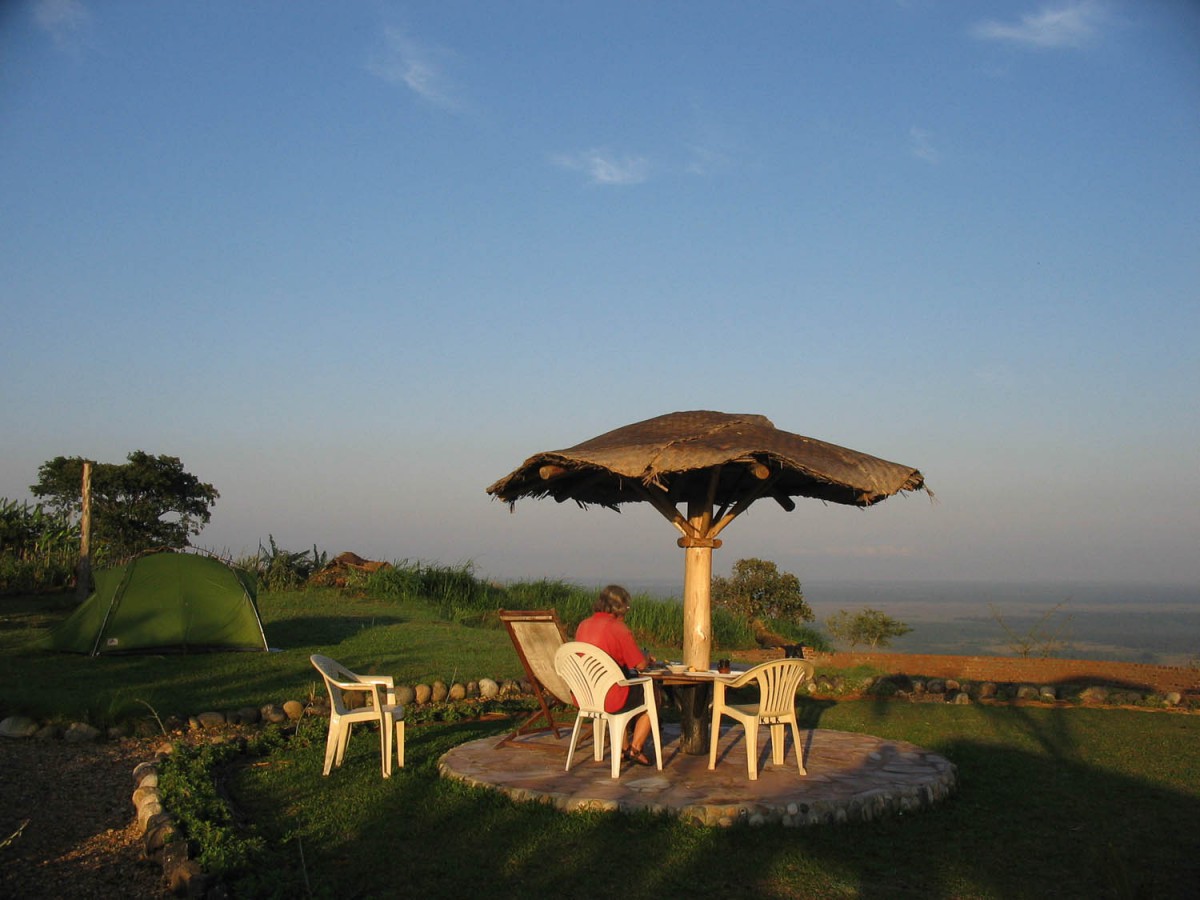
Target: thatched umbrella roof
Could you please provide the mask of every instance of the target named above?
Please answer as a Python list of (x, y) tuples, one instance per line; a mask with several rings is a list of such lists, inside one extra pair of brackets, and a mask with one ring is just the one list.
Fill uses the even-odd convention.
[(898, 492), (922, 489), (925, 480), (918, 470), (829, 443), (779, 430), (765, 416), (704, 411), (674, 412), (616, 429), (566, 449), (538, 453), (486, 489), (488, 493), (511, 504), (523, 497), (546, 497), (614, 508), (626, 502), (648, 501), (647, 490), (653, 488), (653, 496), (672, 504), (706, 498), (725, 509), (770, 495), (789, 510), (794, 506), (790, 497), (809, 497), (835, 503), (868, 506)]
[[(697, 669), (709, 668), (711, 645), (710, 587), (713, 549), (722, 546), (716, 535), (755, 501), (768, 495), (790, 512), (795, 506), (792, 497), (810, 497), (833, 503), (869, 506), (897, 492), (924, 489), (924, 478), (918, 470), (832, 444), (779, 430), (764, 416), (694, 411), (672, 413), (613, 430), (567, 449), (538, 453), (486, 490), (512, 506), (520, 497), (552, 497), (558, 501), (573, 500), (582, 506), (598, 505), (616, 509), (627, 502), (649, 502), (682, 534), (676, 543), (685, 550), (684, 593), (684, 662)], [(688, 752), (704, 752), (707, 740), (703, 721), (685, 712), (683, 745)]]

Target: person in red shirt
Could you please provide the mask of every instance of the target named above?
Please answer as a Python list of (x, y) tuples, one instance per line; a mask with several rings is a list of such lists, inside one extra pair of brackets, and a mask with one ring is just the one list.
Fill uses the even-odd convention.
[[(638, 646), (624, 619), (631, 602), (629, 591), (619, 585), (609, 585), (600, 592), (593, 606), (594, 615), (580, 623), (576, 631), (576, 640), (592, 644), (609, 654), (628, 675), (633, 675), (653, 661), (652, 657), (647, 658)], [(651, 765), (650, 761), (642, 750), (651, 730), (649, 713), (643, 713), (634, 720), (632, 739), (622, 743), (623, 757), (640, 765)], [(630, 688), (613, 685), (605, 699), (606, 712), (618, 712), (639, 701), (639, 694), (630, 701)]]

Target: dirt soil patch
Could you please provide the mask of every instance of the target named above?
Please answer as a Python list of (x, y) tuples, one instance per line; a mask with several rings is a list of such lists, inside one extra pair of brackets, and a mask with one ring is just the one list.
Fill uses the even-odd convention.
[(132, 802), (134, 766), (153, 758), (154, 741), (130, 740), (107, 743), (67, 743), (62, 740), (0, 739), (0, 897), (109, 898), (113, 897), (152, 898), (164, 896), (161, 865), (142, 859), (141, 838)]

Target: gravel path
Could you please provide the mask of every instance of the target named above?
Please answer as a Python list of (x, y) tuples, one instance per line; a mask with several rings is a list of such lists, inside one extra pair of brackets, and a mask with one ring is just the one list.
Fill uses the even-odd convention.
[(109, 743), (67, 743), (63, 741), (0, 738), (0, 848), (0, 897), (109, 898), (119, 896), (131, 898), (163, 897), (160, 866), (141, 859), (141, 842), (131, 798), (133, 789), (132, 772), (136, 764), (153, 758), (153, 742), (131, 740)]

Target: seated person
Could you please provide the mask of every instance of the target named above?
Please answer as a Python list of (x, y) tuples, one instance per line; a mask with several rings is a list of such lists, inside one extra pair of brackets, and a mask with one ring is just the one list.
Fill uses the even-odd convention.
[[(624, 620), (631, 603), (630, 593), (619, 585), (609, 585), (600, 592), (593, 606), (594, 614), (578, 626), (574, 639), (595, 645), (612, 657), (628, 676), (633, 676), (654, 660), (642, 653)], [(651, 730), (649, 713), (643, 713), (634, 720), (633, 735), (630, 741), (627, 735), (622, 735), (622, 754), (624, 758), (640, 765), (651, 765), (650, 761), (642, 750)], [(613, 686), (606, 697), (605, 712), (619, 712), (639, 703), (639, 695), (631, 696), (630, 687)]]

